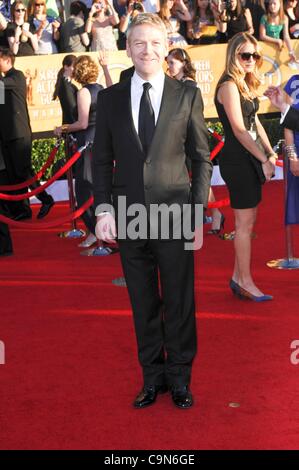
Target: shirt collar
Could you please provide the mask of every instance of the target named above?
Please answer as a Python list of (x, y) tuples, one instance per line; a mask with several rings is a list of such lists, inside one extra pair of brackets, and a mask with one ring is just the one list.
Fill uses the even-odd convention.
[(163, 70), (160, 70), (155, 76), (148, 80), (145, 80), (139, 76), (137, 72), (135, 71), (132, 78), (132, 83), (136, 86), (142, 88), (144, 83), (148, 82), (151, 84), (154, 91), (158, 91), (164, 88), (165, 75)]

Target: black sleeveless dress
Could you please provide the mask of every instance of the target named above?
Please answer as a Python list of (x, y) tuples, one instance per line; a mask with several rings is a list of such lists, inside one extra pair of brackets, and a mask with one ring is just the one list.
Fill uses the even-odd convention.
[[(248, 152), (246, 148), (242, 145), (234, 135), (233, 131), (223, 106), (217, 99), (217, 91), (216, 89), (215, 104), (219, 117), (224, 129), (225, 137), (225, 143), (219, 161), (219, 167), (221, 175), (227, 186), (230, 194), (231, 207), (237, 209), (255, 208), (261, 200), (262, 184), (258, 173), (256, 169), (257, 165), (261, 165), (259, 161), (255, 159), (255, 165), (251, 162), (255, 157)], [(244, 124), (247, 130), (252, 130), (256, 132), (255, 115), (258, 109), (259, 105), (258, 99), (250, 100), (246, 100), (240, 93), (240, 100)]]
[[(75, 190), (78, 207), (81, 207), (93, 193), (92, 189), (91, 154), (91, 149), (87, 148), (83, 153), (81, 157), (76, 163), (75, 174)], [(79, 148), (89, 142), (92, 143), (95, 135), (96, 119), (97, 97), (98, 93), (104, 88), (99, 84), (95, 83), (85, 85), (84, 88), (87, 88), (91, 96), (91, 101), (89, 113), (88, 125), (87, 129), (76, 132), (77, 144)], [(96, 219), (93, 207), (91, 207), (81, 215), (82, 218), (86, 226), (91, 233), (95, 234)]]

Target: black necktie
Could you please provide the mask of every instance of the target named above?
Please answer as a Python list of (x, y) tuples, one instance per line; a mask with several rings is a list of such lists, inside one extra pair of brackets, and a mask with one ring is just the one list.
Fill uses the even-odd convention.
[(151, 88), (151, 84), (148, 82), (143, 83), (143, 92), (140, 103), (138, 125), (138, 134), (144, 150), (145, 154), (147, 154), (150, 145), (152, 140), (155, 128), (155, 117), (150, 98), (149, 93), (149, 89)]

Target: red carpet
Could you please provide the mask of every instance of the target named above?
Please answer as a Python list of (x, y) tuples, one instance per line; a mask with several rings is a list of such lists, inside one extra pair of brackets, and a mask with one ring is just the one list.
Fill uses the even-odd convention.
[[(233, 246), (231, 241), (223, 241), (212, 236), (205, 236), (203, 249), (196, 255), (197, 267), (196, 282), (199, 350), (194, 367), (192, 388), (196, 402), (192, 410), (175, 409), (168, 395), (160, 396), (156, 405), (144, 410), (133, 410), (131, 403), (142, 383), (137, 359), (132, 321), (126, 288), (114, 286), (111, 281), (122, 274), (118, 255), (102, 258), (90, 258), (79, 256), (78, 240), (58, 239), (57, 234), (62, 228), (44, 231), (13, 230), (15, 257), (0, 259), (0, 294), (1, 298), (0, 337), (6, 347), (6, 365), (0, 365), (0, 449), (299, 449), (299, 416), (298, 387), (299, 367), (290, 363), (290, 343), (299, 337), (298, 294), (299, 272), (269, 269), (265, 264), (269, 259), (285, 257), (282, 205), (283, 191), (280, 181), (266, 185), (256, 228), (257, 238), (253, 244), (253, 265), (256, 282), (265, 292), (275, 295), (275, 301), (259, 304), (234, 299), (227, 286), (232, 269)], [(233, 230), (232, 212), (226, 207), (226, 231)], [(56, 205), (49, 218), (65, 213), (65, 206)], [(225, 188), (215, 189), (218, 198), (226, 195)], [(229, 407), (230, 403), (238, 403), (239, 407)], [(295, 228), (294, 239), (299, 236)]]

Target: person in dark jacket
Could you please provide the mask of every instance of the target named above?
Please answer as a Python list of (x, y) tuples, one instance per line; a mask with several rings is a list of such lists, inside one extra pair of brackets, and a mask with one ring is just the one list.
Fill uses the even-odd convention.
[[(7, 48), (2, 48), (0, 52), (0, 85), (4, 87), (4, 101), (1, 105), (0, 120), (0, 137), (4, 160), (10, 183), (12, 185), (24, 182), (33, 176), (33, 172), (31, 164), (32, 135), (29, 116), (26, 99), (26, 80), (24, 75), (21, 71), (14, 68), (15, 57), (12, 51)], [(14, 202), (14, 212), (13, 217), (17, 220), (30, 218), (32, 214), (28, 200)], [(44, 191), (36, 196), (43, 203), (37, 217), (42, 218), (47, 215), (54, 203), (53, 197)], [(33, 189), (37, 188), (40, 184), (36, 182), (29, 186)], [(26, 188), (18, 192), (20, 193), (28, 192)]]

